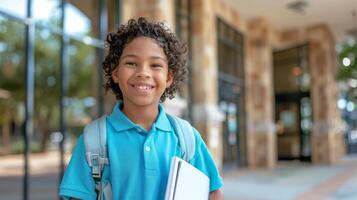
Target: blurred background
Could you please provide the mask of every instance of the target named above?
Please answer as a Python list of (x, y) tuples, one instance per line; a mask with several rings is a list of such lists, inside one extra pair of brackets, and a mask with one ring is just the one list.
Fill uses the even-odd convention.
[(189, 75), (187, 83), (173, 100), (165, 102), (166, 111), (187, 119), (199, 130), (212, 153), (225, 181), (224, 191), (226, 199), (357, 199), (357, 0), (285, 0), (275, 1), (253, 0), (98, 0), (0, 0), (0, 199), (58, 199), (57, 188), (77, 138), (86, 124), (101, 115), (110, 113), (115, 101), (114, 95), (104, 92), (101, 65), (106, 53), (104, 42), (107, 33), (115, 31), (118, 26), (129, 19), (143, 16), (149, 19), (164, 21), (188, 47)]

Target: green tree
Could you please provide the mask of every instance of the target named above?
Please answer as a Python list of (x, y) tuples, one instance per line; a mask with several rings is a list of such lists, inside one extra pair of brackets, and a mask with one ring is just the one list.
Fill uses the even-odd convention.
[[(345, 93), (346, 91), (346, 96), (350, 101), (354, 101), (356, 105), (357, 101), (357, 89), (356, 85), (357, 77), (357, 36), (355, 40), (355, 41), (352, 45), (346, 42), (342, 44), (341, 43), (341, 47), (342, 51), (339, 53), (338, 58), (339, 67), (337, 75), (337, 79), (340, 81), (345, 83), (347, 87)], [(349, 61), (348, 66), (343, 65), (343, 60), (347, 58)]]
[[(50, 132), (59, 130), (59, 112), (60, 90), (60, 60), (61, 36), (50, 32), (45, 29), (36, 28), (35, 37), (35, 50), (34, 54), (35, 58), (35, 105), (34, 120), (35, 128), (34, 139), (40, 142), (40, 151), (46, 150), (48, 138)], [(24, 47), (25, 43), (24, 38), (24, 25), (13, 21), (0, 18), (0, 89), (11, 94), (6, 98), (0, 98), (0, 132), (2, 133), (4, 146), (10, 146), (6, 140), (9, 136), (9, 123), (11, 123), (11, 119), (17, 119), (17, 126), (22, 126), (23, 120), (23, 114), (17, 110), (24, 106), (25, 94), (25, 64)], [(95, 67), (97, 65), (95, 48), (89, 46), (75, 40), (71, 40), (69, 47), (69, 54), (70, 66), (67, 70), (68, 91), (67, 96), (80, 102), (89, 96), (92, 96), (92, 85), (94, 74), (96, 74)], [(67, 109), (70, 114), (73, 110)]]
[(0, 128), (2, 145), (1, 153), (8, 153), (10, 148), (11, 132), (11, 123), (14, 122), (21, 127), (23, 120), (23, 114), (19, 109), (23, 104), (25, 97), (25, 88), (24, 81), (25, 77), (24, 58), (24, 42), (23, 38), (25, 27), (19, 23), (10, 21), (0, 18), (0, 87), (2, 95), (0, 95)]

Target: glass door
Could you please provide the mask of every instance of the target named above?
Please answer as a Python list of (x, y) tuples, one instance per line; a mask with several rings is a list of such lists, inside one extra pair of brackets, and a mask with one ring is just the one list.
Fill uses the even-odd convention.
[(277, 125), (277, 147), (278, 159), (290, 159), (307, 160), (307, 161), (311, 160), (311, 148), (310, 139), (312, 119), (312, 108), (310, 96), (310, 78), (308, 64), (308, 44), (273, 52), (274, 66), (274, 79), (275, 101), (275, 121)]

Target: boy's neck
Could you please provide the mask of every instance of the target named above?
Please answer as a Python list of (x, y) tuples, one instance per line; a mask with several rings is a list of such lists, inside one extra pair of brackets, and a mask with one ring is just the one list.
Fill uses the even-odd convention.
[(141, 126), (143, 128), (148, 131), (150, 130), (152, 125), (155, 121), (159, 113), (159, 107), (158, 105), (137, 107), (139, 106), (133, 106), (129, 104), (123, 104), (122, 111), (130, 120), (136, 124)]

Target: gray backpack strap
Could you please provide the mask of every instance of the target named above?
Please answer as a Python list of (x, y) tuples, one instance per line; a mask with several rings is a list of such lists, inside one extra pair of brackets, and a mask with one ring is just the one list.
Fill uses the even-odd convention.
[(84, 140), (86, 152), (86, 157), (88, 164), (91, 168), (91, 173), (96, 185), (96, 188), (98, 192), (98, 199), (102, 199), (103, 194), (103, 190), (101, 182), (102, 173), (104, 166), (109, 164), (107, 153), (107, 142), (106, 137), (107, 139), (106, 124), (106, 116), (102, 116), (101, 118), (95, 120), (89, 124), (84, 128)]
[(181, 149), (183, 152), (183, 159), (189, 163), (192, 159), (194, 155), (195, 151), (195, 139), (194, 135), (193, 128), (190, 124), (190, 123), (180, 118), (167, 114), (167, 116), (170, 122), (174, 128), (176, 134), (179, 140), (180, 145)]

